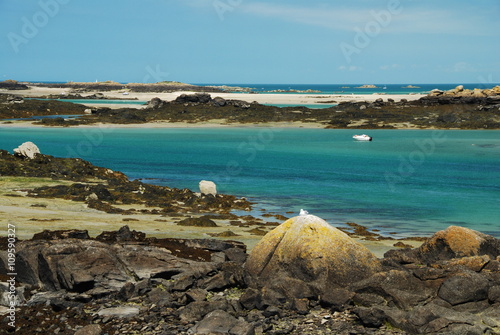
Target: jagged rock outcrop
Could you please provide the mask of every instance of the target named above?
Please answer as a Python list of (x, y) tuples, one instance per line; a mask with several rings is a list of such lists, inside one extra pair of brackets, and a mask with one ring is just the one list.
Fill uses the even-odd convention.
[(202, 104), (207, 103), (211, 101), (211, 97), (210, 94), (204, 93), (197, 93), (193, 94), (182, 94), (176, 98), (173, 102), (176, 103), (200, 103)]
[(38, 147), (32, 142), (24, 142), (18, 147), (13, 149), (14, 154), (18, 156), (27, 158), (32, 159), (34, 159), (37, 154), (40, 154), (40, 151)]
[(476, 88), (471, 90), (465, 89), (463, 85), (460, 85), (453, 89), (446, 91), (436, 89), (432, 90), (429, 94), (429, 96), (434, 97), (438, 96), (457, 97), (478, 97), (478, 98), (494, 96), (500, 96), (500, 86), (496, 86), (490, 89), (480, 89)]
[(164, 101), (157, 97), (153, 98), (147, 103), (147, 107), (155, 109), (163, 107), (165, 105), (165, 101)]
[[(174, 279), (178, 278), (199, 277), (217, 270), (217, 264), (209, 261), (211, 254), (221, 253), (222, 257), (214, 257), (223, 262), (229, 257), (236, 259), (234, 250), (228, 251), (228, 257), (224, 256), (225, 250), (245, 248), (239, 243), (222, 242), (215, 240), (197, 240), (189, 246), (184, 240), (176, 241), (157, 239), (147, 239), (143, 233), (132, 231), (126, 226), (115, 232), (106, 232), (94, 239), (89, 238), (87, 232), (74, 230), (37, 234), (36, 239), (17, 243), (17, 282), (36, 286), (48, 291), (64, 290), (98, 296), (116, 293), (127, 283), (136, 283), (142, 279), (157, 278)], [(175, 256), (173, 252), (181, 249), (193, 255), (200, 254), (199, 260), (194, 260)], [(0, 273), (6, 273), (6, 269), (0, 269)], [(66, 235), (70, 238), (60, 239)]]
[[(321, 278), (318, 265), (328, 243), (312, 248), (298, 248), (296, 254), (309, 256), (313, 264), (281, 264), (288, 270), (298, 267), (297, 278), (286, 277), (286, 271), (268, 275), (265, 287), (248, 287), (245, 275), (245, 249), (242, 243), (209, 239), (187, 240), (146, 238), (145, 234), (122, 227), (118, 232), (106, 232), (96, 239), (89, 238), (85, 231), (71, 230), (38, 234), (36, 240), (17, 241), (16, 267), (19, 302), (24, 304), (17, 312), (17, 317), (22, 321), (15, 334), (74, 333), (80, 329), (83, 335), (91, 323), (101, 333), (114, 333), (187, 334), (220, 332), (234, 334), (270, 333), (277, 334), (345, 334), (350, 333), (379, 335), (398, 334), (500, 334), (500, 255), (484, 245), (497, 245), (498, 239), (454, 227), (437, 233), (422, 247), (412, 252), (433, 262), (428, 264), (415, 257), (402, 257), (404, 250), (387, 253), (370, 273), (343, 286), (327, 284), (321, 292), (319, 285), (312, 285), (299, 276), (308, 273), (312, 283), (314, 274)], [(298, 223), (295, 231), (309, 237), (300, 240), (304, 244), (313, 244), (312, 238), (321, 239), (317, 234), (327, 232), (327, 228), (312, 216), (300, 216), (289, 220)], [(6, 253), (0, 253), (0, 274), (6, 274)], [(338, 243), (351, 243), (335, 232)], [(6, 238), (0, 238), (0, 249), (6, 250)], [(0, 296), (5, 297), (5, 287), (0, 285)], [(454, 256), (437, 250), (454, 250)], [(461, 236), (480, 241), (461, 241)], [(344, 246), (333, 250), (343, 254)]]
[(343, 232), (333, 227), (319, 217), (312, 215), (301, 215), (288, 220), (267, 234), (253, 249), (246, 264), (245, 269), (251, 286), (259, 288), (277, 285), (274, 289), (291, 298), (303, 298), (317, 296), (322, 294), (330, 289), (343, 287), (372, 275), (381, 269), (378, 259), (364, 246), (355, 241)]

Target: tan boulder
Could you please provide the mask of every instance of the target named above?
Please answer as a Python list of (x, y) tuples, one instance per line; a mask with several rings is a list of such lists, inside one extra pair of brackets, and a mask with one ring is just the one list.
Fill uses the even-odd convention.
[(500, 254), (500, 240), (488, 235), (463, 227), (455, 226), (451, 226), (446, 229), (436, 233), (428, 240), (417, 249), (418, 257), (423, 260), (429, 262), (433, 262), (439, 260), (446, 260), (455, 258), (487, 255), (494, 259)]
[(291, 279), (302, 281), (320, 295), (328, 287), (344, 287), (352, 283), (368, 277), (381, 269), (379, 261), (367, 248), (355, 241), (342, 231), (333, 227), (322, 219), (313, 215), (299, 215), (288, 220), (265, 235), (252, 251), (245, 266), (246, 273), (251, 279), (251, 285), (262, 287), (276, 285), (278, 281)]
[(472, 96), (477, 97), (485, 97), (488, 95), (484, 93), (483, 90), (475, 88), (472, 92)]

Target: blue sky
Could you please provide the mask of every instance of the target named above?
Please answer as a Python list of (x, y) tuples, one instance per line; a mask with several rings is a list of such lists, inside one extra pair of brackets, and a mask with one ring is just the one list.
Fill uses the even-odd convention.
[(168, 80), (192, 83), (290, 83), (344, 84), (363, 83), (483, 83), (500, 82), (500, 0), (360, 0), (338, 1), (258, 0), (42, 0), (36, 1), (0, 0), (0, 80), (9, 79), (39, 81), (85, 81), (154, 82)]

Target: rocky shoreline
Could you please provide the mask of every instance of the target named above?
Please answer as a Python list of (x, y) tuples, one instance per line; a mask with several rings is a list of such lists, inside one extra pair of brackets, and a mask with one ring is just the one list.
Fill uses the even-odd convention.
[[(84, 230), (46, 231), (36, 235), (30, 240), (16, 242), (17, 299), (16, 328), (6, 328), (6, 333), (27, 334), (216, 334), (488, 334), (500, 334), (500, 240), (461, 227), (452, 227), (437, 233), (418, 249), (395, 251), (386, 254), (382, 260), (372, 259), (372, 270), (353, 276), (366, 255), (349, 257), (347, 266), (340, 268), (331, 267), (333, 261), (346, 261), (343, 255), (332, 255), (328, 262), (316, 263), (314, 268), (304, 267), (301, 262), (311, 261), (311, 254), (306, 252), (285, 261), (274, 263), (275, 274), (259, 282), (259, 273), (252, 264), (262, 257), (281, 257), (278, 249), (269, 253), (261, 246), (257, 246), (248, 257), (243, 244), (229, 241), (199, 240), (151, 239), (125, 226), (114, 232), (106, 232), (92, 239)], [(329, 237), (313, 235), (316, 240), (301, 246), (302, 250), (313, 250)], [(293, 234), (293, 225), (304, 218), (296, 217), (285, 222), (285, 234)], [(0, 274), (6, 279), (6, 259), (3, 251), (0, 264)], [(308, 216), (308, 227), (317, 228), (318, 217)], [(7, 288), (2, 284), (2, 304), (6, 304)], [(354, 243), (350, 252), (356, 253), (363, 248)], [(6, 251), (7, 243), (3, 237), (0, 249)], [(339, 273), (348, 280), (336, 280)], [(267, 261), (262, 265), (269, 266), (274, 261)], [(328, 278), (322, 275), (330, 268)], [(334, 234), (344, 241), (349, 238)], [(295, 243), (287, 248), (297, 248)]]
[[(207, 93), (183, 94), (170, 101), (153, 98), (145, 108), (125, 108), (89, 107), (55, 100), (26, 100), (19, 96), (0, 94), (0, 119), (48, 115), (82, 115), (76, 119), (53, 118), (41, 120), (33, 124), (48, 126), (66, 126), (91, 125), (100, 123), (115, 124), (155, 124), (159, 122), (170, 124), (185, 122), (192, 124), (200, 124), (211, 122), (223, 125), (253, 125), (274, 123), (285, 123), (301, 125), (316, 124), (324, 128), (347, 129), (479, 129), (500, 129), (499, 109), (500, 105), (500, 87), (486, 90), (465, 90), (459, 87), (446, 92), (432, 91), (429, 95), (410, 101), (403, 99), (395, 102), (392, 98), (378, 98), (371, 102), (359, 101), (340, 102), (337, 106), (319, 109), (310, 109), (306, 107), (282, 107), (268, 106), (253, 102), (215, 97)], [(105, 95), (99, 95), (99, 99), (106, 99)], [(337, 103), (333, 100), (324, 102)]]
[[(15, 302), (15, 327), (2, 328), (6, 333), (33, 334), (213, 334), (500, 334), (500, 240), (465, 228), (451, 227), (434, 235), (417, 248), (399, 241), (403, 249), (392, 249), (379, 258), (347, 234), (312, 215), (302, 214), (294, 218), (276, 217), (280, 222), (255, 228), (257, 234), (263, 236), (248, 255), (245, 243), (228, 239), (235, 234), (215, 234), (219, 239), (163, 238), (150, 236), (125, 226), (115, 231), (102, 231), (93, 238), (86, 229), (45, 230), (37, 233), (30, 239), (0, 238), (0, 304), (4, 323), (9, 324), (9, 303)], [(0, 150), (0, 175), (21, 178), (52, 178), (61, 184), (22, 190), (27, 196), (76, 201), (103, 212), (122, 214), (137, 213), (166, 216), (197, 212), (211, 214), (195, 218), (189, 216), (176, 224), (182, 226), (213, 227), (217, 218), (229, 219), (237, 225), (244, 225), (245, 218), (232, 215), (229, 210), (250, 208), (252, 204), (243, 199), (217, 194), (213, 187), (206, 194), (149, 185), (138, 181), (129, 181), (123, 173), (95, 166), (80, 159), (63, 159), (41, 154), (33, 143), (25, 143), (14, 150), (15, 154)], [(351, 222), (352, 234), (370, 239), (383, 238)], [(15, 278), (10, 267), (13, 249), (15, 249)]]

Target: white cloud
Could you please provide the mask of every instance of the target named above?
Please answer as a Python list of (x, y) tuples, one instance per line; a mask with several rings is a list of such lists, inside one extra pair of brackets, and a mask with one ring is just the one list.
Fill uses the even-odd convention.
[[(319, 7), (275, 4), (270, 3), (242, 1), (237, 9), (256, 16), (276, 18), (304, 24), (339, 30), (352, 31), (356, 28), (363, 30), (367, 24), (378, 22), (384, 32), (401, 33), (417, 33), (421, 34), (452, 33), (464, 35), (484, 35), (497, 33), (488, 31), (494, 27), (477, 12), (470, 16), (466, 9), (458, 8), (428, 9), (428, 7), (419, 8), (404, 2), (395, 10), (382, 6), (376, 9), (369, 9), (374, 6), (358, 7), (336, 7), (329, 5), (324, 5)], [(203, 2), (206, 0), (189, 0), (197, 2)], [(464, 10), (468, 15), (464, 19)], [(389, 16), (380, 16), (382, 12)]]
[(349, 9), (334, 8), (325, 6), (320, 8), (304, 7), (289, 5), (278, 5), (269, 3), (257, 2), (252, 3), (243, 3), (241, 9), (247, 13), (259, 16), (270, 17), (277, 18), (309, 25), (318, 26), (334, 29), (351, 30), (354, 28), (353, 24), (360, 24), (369, 19), (369, 11), (360, 12)]
[(361, 71), (362, 69), (362, 67), (356, 66), (350, 65), (352, 66), (339, 66), (338, 69), (342, 71)]
[(242, 0), (175, 0), (180, 3), (195, 8), (210, 8), (215, 10), (215, 3), (224, 4), (232, 13), (239, 12), (261, 17), (266, 17), (274, 19), (280, 19), (307, 25), (323, 27), (329, 29), (354, 32), (356, 28), (362, 30), (368, 25), (378, 22), (381, 26), (382, 31), (400, 34), (414, 33), (419, 34), (448, 34), (492, 36), (498, 36), (498, 23), (493, 9), (488, 9), (486, 5), (482, 7), (475, 5), (447, 6), (445, 2), (439, 6), (430, 7), (427, 3), (401, 1), (398, 6), (391, 8), (386, 7), (395, 2), (382, 2), (378, 8), (371, 3), (364, 5), (357, 2), (353, 4), (346, 2), (342, 6), (325, 3), (318, 5), (277, 4), (265, 2)]

